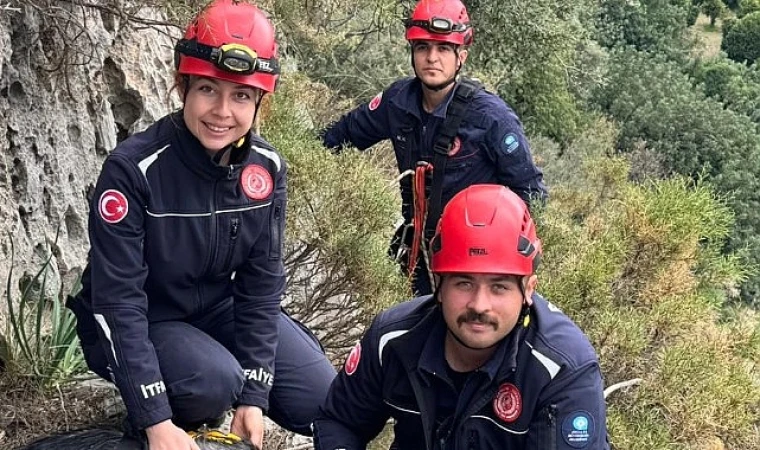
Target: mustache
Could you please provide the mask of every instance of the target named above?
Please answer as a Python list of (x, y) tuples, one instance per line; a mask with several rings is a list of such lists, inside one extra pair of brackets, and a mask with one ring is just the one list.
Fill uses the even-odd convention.
[(487, 314), (483, 313), (479, 313), (472, 310), (468, 310), (457, 318), (457, 324), (460, 325), (467, 322), (479, 323), (491, 325), (495, 331), (498, 327), (498, 322)]

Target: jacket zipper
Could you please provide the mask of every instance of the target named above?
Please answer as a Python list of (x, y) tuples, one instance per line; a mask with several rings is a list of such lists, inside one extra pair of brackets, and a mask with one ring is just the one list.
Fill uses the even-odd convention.
[[(209, 218), (210, 222), (209, 256), (206, 266), (200, 276), (202, 278), (211, 272), (218, 253), (216, 248), (218, 239), (217, 238), (217, 223), (218, 217), (216, 213), (216, 193), (218, 184), (218, 180), (215, 180), (211, 192), (210, 204), (211, 214)], [(198, 284), (198, 299), (199, 309), (203, 309), (204, 305), (203, 298), (204, 295), (202, 287), (202, 283), (199, 279)]]
[(549, 450), (557, 450), (557, 441), (556, 414), (557, 406), (553, 404), (548, 406), (547, 411), (547, 423), (549, 435)]
[(236, 217), (231, 219), (231, 226), (229, 240), (228, 250), (226, 259), (223, 268), (222, 273), (229, 271), (233, 256), (239, 229), (239, 225), (240, 219)]
[(477, 440), (477, 431), (475, 430), (470, 430), (468, 434), (468, 438), (467, 449), (470, 450), (476, 450), (478, 449)]
[(283, 208), (282, 201), (276, 200), (273, 204), (272, 218), (270, 221), (270, 244), (269, 259), (272, 260), (280, 259), (282, 256), (282, 246), (281, 242), (282, 238), (281, 233), (282, 210)]

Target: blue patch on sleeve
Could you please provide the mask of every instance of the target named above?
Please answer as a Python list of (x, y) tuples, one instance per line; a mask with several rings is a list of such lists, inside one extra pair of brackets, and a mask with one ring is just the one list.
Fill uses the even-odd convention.
[(562, 436), (565, 442), (570, 446), (574, 448), (585, 448), (593, 440), (595, 427), (594, 420), (590, 413), (582, 410), (572, 412), (565, 417), (562, 424)]
[(516, 134), (512, 133), (507, 133), (504, 137), (502, 141), (504, 150), (507, 154), (513, 153), (520, 145), (519, 139)]

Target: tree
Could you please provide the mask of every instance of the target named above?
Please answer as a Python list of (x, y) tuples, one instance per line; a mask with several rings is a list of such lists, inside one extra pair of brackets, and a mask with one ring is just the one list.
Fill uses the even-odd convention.
[(725, 41), (725, 49), (730, 59), (739, 62), (754, 63), (760, 56), (760, 10), (744, 16), (736, 22), (726, 36)]
[[(696, 179), (704, 178), (713, 182), (719, 192), (730, 198), (729, 204), (736, 214), (736, 224), (726, 249), (746, 251), (749, 263), (760, 264), (760, 137), (757, 128), (747, 117), (727, 109), (717, 100), (708, 98), (701, 92), (694, 90), (692, 83), (678, 65), (650, 54), (629, 50), (616, 53), (611, 63), (606, 85), (597, 92), (596, 103), (621, 125), (617, 148), (623, 151), (631, 151), (643, 142), (646, 147), (661, 154), (670, 171), (690, 176)], [(760, 277), (754, 275), (742, 286), (744, 298), (749, 301), (756, 300), (760, 291)]]
[(737, 10), (739, 7), (739, 1), (741, 0), (723, 0), (724, 4), (731, 10)]
[(702, 3), (701, 8), (705, 15), (707, 15), (710, 19), (710, 24), (715, 27), (716, 20), (724, 15), (726, 8), (722, 0), (704, 0)]
[(692, 6), (690, 0), (642, 0), (638, 1), (618, 0), (603, 0), (600, 5), (595, 26), (595, 39), (605, 47), (631, 46), (639, 50), (667, 52), (678, 52), (687, 48), (688, 44), (684, 38), (684, 34), (688, 25), (690, 10)]
[(760, 0), (739, 0), (739, 10), (737, 14), (737, 18), (741, 18), (745, 16), (754, 12), (760, 11)]
[(589, 40), (590, 34), (587, 27), (591, 22), (594, 10), (593, 2), (586, 0), (573, 0), (562, 2), (539, 0), (528, 2), (517, 0), (481, 0), (467, 4), (475, 28), (475, 42), (471, 49), (468, 65), (518, 111), (530, 133), (547, 135), (564, 144), (575, 138), (584, 119), (581, 107), (576, 102), (571, 89), (572, 78), (587, 69), (576, 62), (577, 50), (585, 46)]
[(704, 62), (698, 65), (693, 75), (696, 82), (702, 83), (705, 94), (720, 101), (728, 108), (747, 117), (760, 126), (760, 80), (757, 76), (758, 72), (755, 65), (754, 69), (721, 56), (711, 61)]

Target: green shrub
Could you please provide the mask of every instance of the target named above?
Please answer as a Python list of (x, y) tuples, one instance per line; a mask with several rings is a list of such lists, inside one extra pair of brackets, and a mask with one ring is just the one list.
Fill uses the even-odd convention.
[(757, 71), (750, 68), (743, 64), (735, 62), (724, 57), (720, 57), (712, 61), (705, 62), (698, 67), (694, 74), (695, 81), (703, 84), (704, 91), (708, 96), (716, 98), (731, 110), (749, 117), (756, 124), (760, 125), (760, 82), (757, 78)]
[(552, 199), (540, 214), (539, 224), (545, 250), (543, 266), (539, 273), (540, 291), (580, 324), (598, 351), (607, 385), (639, 377), (642, 385), (617, 392), (608, 398), (608, 428), (615, 450), (662, 450), (698, 448), (760, 449), (755, 425), (760, 418), (759, 405), (760, 320), (744, 308), (731, 308), (732, 314), (721, 314), (726, 295), (747, 275), (740, 260), (730, 255), (722, 258), (719, 253), (732, 227), (733, 215), (710, 185), (680, 177), (634, 185), (627, 178), (624, 158), (586, 160), (581, 171), (588, 179), (553, 186)]
[(724, 46), (729, 58), (738, 62), (754, 63), (760, 56), (760, 11), (756, 11), (745, 16), (737, 21), (726, 35)]
[(695, 5), (693, 5), (689, 8), (686, 20), (687, 25), (690, 27), (695, 25), (698, 19), (700, 12), (700, 7)]
[[(397, 266), (387, 255), (387, 248), (401, 210), (396, 184), (389, 172), (384, 172), (377, 160), (384, 155), (347, 150), (336, 156), (323, 147), (312, 124), (310, 108), (327, 110), (333, 100), (325, 86), (311, 82), (304, 76), (295, 74), (284, 77), (264, 122), (262, 135), (281, 151), (288, 163), (288, 208), (286, 228), (286, 268), (288, 272), (288, 289), (286, 300), (288, 309), (314, 329), (334, 356), (338, 357), (354, 345), (364, 325), (378, 310), (409, 298), (411, 294)], [(389, 150), (385, 157), (393, 157)]]
[[(616, 53), (604, 88), (597, 92), (596, 103), (618, 122), (620, 129), (617, 148), (628, 153), (641, 145), (661, 155), (668, 171), (682, 174), (698, 179), (703, 177), (725, 196), (736, 217), (735, 226), (725, 250), (744, 251), (751, 266), (760, 264), (760, 211), (756, 206), (760, 199), (760, 136), (755, 125), (748, 117), (726, 109), (719, 101), (709, 98), (697, 90), (679, 66), (648, 54), (632, 51)], [(760, 276), (751, 276), (742, 287), (744, 298), (748, 301), (756, 301), (760, 292)]]
[(739, 8), (739, 4), (740, 0), (723, 0), (724, 3), (728, 8), (732, 10), (736, 10)]
[(739, 10), (737, 14), (737, 18), (742, 18), (745, 16), (755, 12), (760, 11), (760, 0), (739, 0)]
[(691, 13), (692, 5), (689, 0), (642, 0), (638, 1), (618, 0), (603, 0), (600, 4), (595, 27), (596, 39), (604, 46), (609, 48), (630, 46), (640, 50), (666, 52), (685, 50), (688, 44), (684, 37), (684, 33), (689, 24), (689, 17)]

